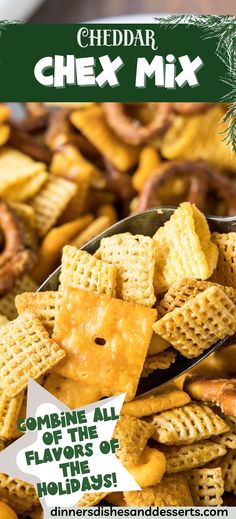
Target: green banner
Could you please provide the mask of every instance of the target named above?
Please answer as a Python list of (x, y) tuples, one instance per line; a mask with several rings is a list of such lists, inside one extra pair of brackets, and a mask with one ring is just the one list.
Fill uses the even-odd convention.
[(230, 101), (229, 67), (218, 51), (221, 35), (207, 34), (206, 27), (196, 24), (180, 24), (174, 25), (156, 22), (152, 24), (120, 24), (114, 25), (102, 24), (5, 24), (1, 24), (0, 53), (0, 101), (121, 101), (125, 102), (144, 101), (221, 101), (226, 97)]

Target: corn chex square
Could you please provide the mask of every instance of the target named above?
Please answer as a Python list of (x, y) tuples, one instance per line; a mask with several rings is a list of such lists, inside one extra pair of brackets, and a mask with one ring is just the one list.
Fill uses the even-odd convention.
[(208, 288), (212, 286), (217, 286), (222, 289), (229, 298), (236, 304), (236, 289), (228, 286), (219, 285), (219, 284), (208, 281), (203, 281), (191, 278), (193, 279), (184, 279), (173, 284), (169, 289), (165, 295), (160, 301), (157, 308), (158, 314), (159, 317), (163, 317), (166, 313), (171, 311), (175, 309), (176, 307), (180, 307), (191, 298), (196, 296), (198, 293), (202, 292)]
[(222, 476), (224, 481), (224, 487), (226, 492), (232, 492), (236, 495), (236, 449), (232, 449), (227, 452), (227, 453), (220, 464), (219, 464), (221, 468), (222, 472)]
[(17, 421), (19, 414), (23, 401), (24, 395), (24, 391), (23, 391), (13, 398), (8, 397), (2, 389), (0, 392), (0, 438), (4, 440), (10, 440), (15, 438), (18, 436), (17, 425)]
[(154, 427), (152, 437), (158, 442), (171, 445), (189, 445), (201, 440), (210, 438), (213, 435), (221, 434), (229, 430), (229, 427), (209, 406), (195, 403), (190, 403), (188, 405), (163, 412), (152, 417), (151, 423)]
[(42, 188), (36, 195), (35, 197), (31, 199), (29, 203), (35, 212), (35, 222), (36, 228), (40, 237), (44, 236), (56, 222), (65, 209), (67, 205), (76, 192), (77, 188), (76, 184), (68, 180), (51, 175)]
[(177, 353), (173, 348), (168, 348), (168, 349), (156, 354), (156, 355), (151, 356), (147, 356), (145, 360), (143, 369), (142, 373), (142, 377), (147, 377), (154, 371), (158, 369), (168, 369), (175, 360)]
[(160, 292), (169, 288), (174, 282), (183, 278), (195, 278), (204, 280), (210, 277), (217, 263), (218, 255), (218, 248), (211, 240), (211, 236), (206, 218), (196, 207), (188, 202), (183, 202), (175, 211), (169, 220), (161, 227), (156, 232), (153, 237), (156, 247), (156, 262), (154, 282), (156, 292)]
[(215, 468), (199, 468), (186, 472), (185, 476), (186, 476), (188, 482), (195, 506), (203, 506), (207, 507), (212, 506), (221, 506), (223, 502), (222, 496), (224, 492), (224, 482), (222, 476), (222, 472), (220, 467)]
[(39, 320), (34, 317), (34, 315), (28, 312), (24, 312), (18, 318), (1, 328), (0, 347), (0, 386), (9, 397), (14, 397), (20, 393), (27, 385), (29, 377), (37, 379), (56, 365), (65, 355), (64, 350), (57, 345), (54, 341), (50, 339), (47, 332)]
[(66, 245), (63, 249), (60, 278), (60, 285), (59, 290), (64, 291), (65, 287), (70, 286), (75, 288), (86, 289), (102, 294), (106, 294), (115, 297), (116, 287), (116, 268), (108, 263), (96, 258), (88, 253), (80, 250), (73, 246)]
[(15, 303), (18, 313), (21, 314), (26, 311), (28, 311), (34, 315), (41, 323), (46, 329), (51, 336), (54, 327), (56, 308), (56, 303), (59, 302), (60, 297), (61, 293), (54, 291), (46, 291), (44, 292), (37, 292), (33, 293), (29, 292), (25, 292), (21, 294), (16, 296)]
[(223, 415), (224, 421), (225, 421), (229, 428), (229, 430), (223, 434), (222, 434), (213, 440), (215, 440), (229, 449), (236, 449), (236, 418)]
[(230, 232), (221, 234), (216, 232), (212, 234), (212, 240), (217, 246), (219, 251), (219, 255), (217, 265), (212, 277), (212, 281), (213, 280), (223, 285), (227, 285), (236, 288), (236, 232)]
[(0, 312), (6, 316), (10, 320), (17, 318), (17, 311), (15, 301), (16, 296), (21, 293), (26, 291), (31, 292), (31, 297), (33, 292), (37, 289), (37, 284), (27, 275), (25, 275), (18, 279), (17, 279), (14, 285), (10, 291), (4, 296), (0, 300)]
[(192, 358), (198, 356), (206, 349), (218, 340), (222, 339), (228, 335), (230, 336), (234, 334), (236, 330), (236, 306), (228, 296), (218, 286), (212, 286), (189, 300), (179, 308), (175, 308), (173, 311), (169, 312), (156, 322), (153, 327), (154, 331), (172, 344), (183, 355), (188, 358)]
[(156, 316), (156, 310), (112, 298), (108, 295), (67, 287), (62, 293), (62, 298), (56, 312), (56, 317), (53, 337), (64, 349), (67, 355), (65, 359), (56, 367), (55, 371), (64, 376), (79, 381), (81, 385), (81, 389), (93, 381), (91, 390), (97, 398), (113, 395), (122, 392), (127, 392), (126, 399), (130, 400), (134, 397), (143, 366), (152, 333), (152, 326)]
[(154, 242), (150, 237), (141, 235), (133, 235), (128, 232), (101, 239), (100, 247), (101, 259), (114, 265), (117, 269), (117, 296), (126, 301), (131, 301), (146, 306), (152, 307), (156, 300), (154, 292), (153, 282), (155, 259), (155, 253)]

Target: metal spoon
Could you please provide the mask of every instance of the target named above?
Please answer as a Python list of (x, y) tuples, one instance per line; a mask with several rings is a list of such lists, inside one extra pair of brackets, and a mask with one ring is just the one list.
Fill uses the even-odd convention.
[[(164, 208), (152, 209), (143, 212), (134, 214), (115, 224), (106, 230), (81, 248), (92, 255), (98, 248), (102, 238), (111, 236), (115, 234), (127, 232), (134, 234), (140, 234), (152, 236), (159, 227), (163, 226), (166, 221), (169, 220), (175, 208), (171, 207), (162, 207)], [(163, 384), (179, 376), (192, 368), (221, 346), (227, 342), (228, 336), (222, 340), (218, 341), (198, 357), (191, 359), (187, 359), (178, 352), (175, 362), (169, 369), (163, 370), (157, 369), (146, 378), (141, 378), (136, 395), (141, 395), (151, 391)], [(226, 233), (236, 231), (236, 217), (223, 217), (207, 216), (207, 220), (211, 231), (216, 231), (222, 233)], [(37, 291), (58, 290), (60, 267), (58, 267), (41, 286)]]

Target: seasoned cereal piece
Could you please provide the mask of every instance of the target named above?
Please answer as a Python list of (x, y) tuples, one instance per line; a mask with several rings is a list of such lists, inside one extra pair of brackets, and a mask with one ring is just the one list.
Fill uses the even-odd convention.
[(164, 339), (159, 335), (158, 335), (154, 332), (151, 339), (148, 351), (148, 356), (153, 356), (166, 350), (170, 347), (170, 343)]
[(222, 496), (224, 492), (224, 482), (222, 476), (221, 467), (215, 468), (199, 468), (187, 471), (185, 475), (187, 479), (193, 499), (195, 506), (203, 506), (207, 507), (212, 506), (221, 506), (223, 502)]
[(30, 197), (35, 195), (47, 179), (48, 175), (45, 171), (45, 164), (33, 160), (27, 155), (11, 148), (4, 147), (0, 152), (0, 176), (1, 180), (0, 185), (0, 196), (1, 196), (10, 201), (23, 201)]
[(34, 486), (30, 484), (9, 476), (3, 473), (0, 473), (0, 499), (6, 500), (9, 505), (18, 513), (22, 513), (31, 510), (34, 506), (39, 504), (39, 499), (36, 492)]
[(50, 177), (36, 196), (29, 202), (35, 212), (35, 218), (36, 228), (40, 237), (42, 237), (51, 229), (58, 219), (75, 193), (77, 188), (75, 184), (72, 182), (59, 177), (55, 177), (51, 175)]
[(68, 245), (63, 248), (60, 278), (60, 290), (63, 291), (68, 285), (75, 288), (86, 289), (102, 294), (106, 294), (114, 297), (116, 289), (116, 267), (98, 259), (86, 252), (79, 250), (75, 247)]
[(143, 369), (142, 373), (142, 377), (148, 377), (151, 373), (157, 369), (168, 369), (175, 360), (177, 353), (178, 352), (175, 352), (173, 348), (171, 348), (152, 356), (147, 356), (145, 360)]
[(136, 164), (139, 153), (139, 148), (125, 143), (118, 138), (107, 125), (104, 113), (100, 106), (95, 106), (85, 111), (77, 110), (72, 112), (70, 118), (73, 125), (82, 132), (93, 145), (98, 149), (100, 153), (113, 163), (119, 170), (126, 171)]
[(93, 221), (93, 222), (89, 224), (87, 228), (80, 233), (78, 235), (71, 243), (71, 245), (76, 246), (74, 247), (81, 248), (82, 247), (91, 240), (101, 233), (106, 229), (110, 227), (112, 223), (111, 224), (110, 217), (108, 216), (101, 216), (97, 218)]
[(156, 441), (169, 445), (189, 445), (204, 439), (208, 439), (213, 435), (221, 434), (229, 430), (229, 427), (209, 406), (193, 403), (188, 404), (188, 405), (170, 410), (154, 415), (151, 420), (151, 423), (154, 427), (152, 436)]
[(184, 475), (180, 474), (173, 476), (165, 476), (160, 483), (155, 486), (149, 487), (139, 491), (134, 491), (124, 492), (124, 498), (128, 506), (134, 507), (165, 506), (192, 506), (193, 502), (187, 481)]
[(113, 395), (122, 392), (126, 392), (126, 399), (130, 400), (134, 397), (152, 333), (152, 325), (156, 316), (156, 310), (112, 298), (107, 295), (69, 287), (63, 291), (63, 296), (57, 311), (53, 337), (65, 350), (67, 356), (57, 367), (56, 371), (61, 375), (80, 381), (81, 385), (90, 383), (95, 393), (100, 392), (100, 397)]
[(193, 468), (200, 467), (208, 463), (213, 460), (222, 456), (226, 453), (226, 448), (213, 441), (207, 440), (201, 442), (190, 445), (178, 446), (174, 446), (164, 447), (163, 451), (165, 455), (167, 461), (167, 465), (166, 469), (167, 473), (176, 473), (192, 469)]
[(29, 292), (25, 292), (21, 294), (16, 296), (15, 302), (18, 313), (21, 314), (26, 311), (31, 312), (42, 324), (51, 335), (54, 327), (56, 307), (56, 302), (59, 301), (61, 294), (55, 291), (46, 291), (44, 292), (37, 292), (33, 293)]
[(224, 481), (224, 487), (226, 492), (232, 492), (236, 495), (236, 449), (232, 449), (227, 452), (227, 453), (225, 457), (224, 457), (219, 465), (220, 465), (222, 472), (222, 477)]
[(204, 215), (192, 204), (188, 202), (183, 202), (175, 211), (169, 220), (161, 227), (156, 232), (153, 237), (156, 247), (156, 264), (154, 282), (156, 292), (160, 292), (170, 287), (175, 282), (184, 278), (195, 278), (204, 280), (210, 277), (217, 263), (218, 255), (218, 250), (216, 245), (211, 241), (211, 237), (207, 221)]
[(221, 436), (214, 437), (214, 440), (219, 442), (222, 445), (228, 448), (229, 449), (235, 449), (236, 451), (236, 418), (223, 415), (223, 418), (226, 423), (229, 427), (229, 431), (226, 432), (220, 435)]
[(33, 292), (37, 289), (37, 285), (28, 275), (24, 275), (24, 276), (16, 280), (15, 284), (10, 291), (4, 296), (0, 300), (0, 312), (6, 316), (10, 320), (17, 318), (17, 310), (15, 304), (15, 299), (17, 295), (22, 293), (26, 291)]
[(152, 425), (146, 422), (134, 417), (128, 416), (121, 416), (116, 425), (113, 436), (119, 440), (119, 448), (116, 452), (117, 457), (120, 459), (123, 464), (127, 466), (132, 465), (138, 462), (144, 449), (146, 446), (148, 440), (151, 436), (153, 430)]
[(154, 292), (153, 283), (155, 257), (154, 242), (150, 237), (141, 235), (133, 235), (129, 233), (124, 233), (101, 239), (100, 247), (101, 259), (114, 265), (117, 269), (117, 296), (126, 301), (130, 301), (147, 306), (153, 306), (156, 300)]
[(121, 410), (121, 414), (124, 415), (134, 416), (138, 418), (152, 415), (160, 412), (187, 404), (190, 400), (189, 395), (183, 391), (176, 388), (174, 384), (169, 383), (155, 390), (155, 393), (149, 396), (143, 396), (132, 401), (124, 403)]
[(106, 497), (107, 493), (108, 492), (97, 492), (93, 493), (84, 493), (80, 499), (77, 503), (77, 506), (80, 507), (91, 507), (97, 505), (100, 501)]
[(212, 241), (217, 245), (219, 252), (218, 262), (217, 263), (216, 268), (211, 279), (223, 285), (227, 285), (236, 288), (236, 232), (230, 232), (221, 234), (216, 232), (212, 234)]
[(15, 438), (18, 436), (17, 425), (17, 420), (19, 415), (23, 400), (24, 396), (24, 391), (23, 391), (13, 398), (9, 398), (5, 392), (1, 390), (0, 393), (0, 438), (4, 440), (10, 440)]
[(236, 306), (228, 296), (218, 286), (212, 286), (189, 300), (179, 308), (175, 308), (173, 311), (169, 312), (156, 322), (153, 327), (154, 331), (168, 341), (186, 357), (191, 358), (198, 356), (206, 349), (220, 339), (234, 334), (236, 330)]
[(160, 451), (155, 448), (151, 448), (146, 446), (143, 451), (138, 460), (135, 464), (130, 464), (126, 466), (130, 474), (135, 480), (138, 485), (142, 488), (149, 487), (155, 485), (160, 482), (162, 478), (166, 468), (166, 460), (164, 454)]
[(236, 305), (236, 289), (227, 286), (219, 285), (215, 283), (207, 281), (203, 281), (195, 279), (184, 279), (173, 284), (169, 289), (163, 298), (159, 303), (157, 307), (158, 315), (159, 317), (163, 317), (166, 313), (171, 311), (178, 307), (180, 307), (191, 298), (196, 296), (199, 293), (204, 291), (208, 288), (212, 286), (216, 286), (220, 287), (233, 302)]
[(65, 356), (65, 352), (51, 339), (39, 320), (35, 318), (30, 312), (24, 312), (18, 318), (1, 328), (0, 347), (0, 386), (6, 393), (10, 397), (14, 397), (20, 393), (27, 385), (29, 377), (37, 379), (43, 374), (51, 369)]

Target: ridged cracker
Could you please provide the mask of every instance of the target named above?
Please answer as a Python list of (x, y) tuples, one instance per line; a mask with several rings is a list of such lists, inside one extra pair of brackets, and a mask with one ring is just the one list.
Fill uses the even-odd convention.
[(72, 182), (56, 176), (50, 175), (50, 177), (36, 196), (30, 200), (30, 204), (35, 212), (35, 222), (37, 231), (39, 236), (42, 237), (51, 229), (65, 209), (67, 205), (76, 192), (77, 186)]
[(227, 452), (227, 453), (225, 457), (223, 458), (219, 464), (221, 468), (222, 472), (222, 476), (224, 481), (224, 487), (226, 492), (233, 492), (236, 496), (236, 449), (232, 449)]
[(218, 257), (218, 250), (216, 245), (210, 240), (211, 236), (206, 218), (194, 205), (184, 201), (175, 211), (169, 220), (161, 227), (156, 232), (153, 237), (156, 247), (156, 265), (154, 281), (156, 292), (160, 292), (170, 287), (174, 282), (183, 278), (195, 278), (204, 280), (210, 277), (216, 265)]
[(133, 235), (127, 232), (102, 239), (100, 245), (101, 259), (114, 265), (117, 269), (117, 296), (126, 301), (130, 301), (147, 306), (153, 306), (156, 300), (154, 292), (153, 282), (155, 259), (155, 253), (154, 242), (150, 237), (141, 235)]

